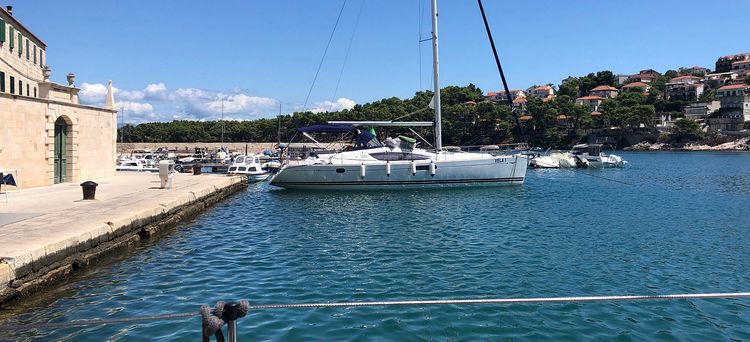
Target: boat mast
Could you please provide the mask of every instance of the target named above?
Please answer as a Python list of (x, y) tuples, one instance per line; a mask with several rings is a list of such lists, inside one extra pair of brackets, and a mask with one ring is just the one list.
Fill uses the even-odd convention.
[(434, 125), (435, 145), (435, 150), (439, 152), (442, 148), (441, 117), (439, 70), (438, 35), (437, 0), (431, 0), (432, 22), (432, 36), (433, 54), (434, 98), (433, 96), (434, 101), (435, 121)]

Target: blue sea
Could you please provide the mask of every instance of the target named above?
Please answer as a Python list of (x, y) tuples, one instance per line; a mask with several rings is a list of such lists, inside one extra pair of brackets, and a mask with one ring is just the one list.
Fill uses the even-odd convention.
[[(529, 170), (524, 186), (408, 191), (316, 192), (283, 190), (259, 183), (220, 203), (178, 229), (84, 271), (67, 282), (0, 313), (0, 323), (41, 323), (93, 318), (117, 318), (191, 311), (220, 300), (248, 299), (253, 304), (467, 298), (502, 298), (750, 291), (750, 153), (689, 152), (621, 152), (630, 165), (621, 169), (591, 170)], [(254, 311), (238, 322), (240, 341), (270, 340), (307, 341), (354, 340), (750, 340), (750, 299), (538, 304), (421, 306), (269, 310)], [(181, 320), (92, 327), (0, 333), (0, 340), (127, 341), (200, 340), (199, 318)]]

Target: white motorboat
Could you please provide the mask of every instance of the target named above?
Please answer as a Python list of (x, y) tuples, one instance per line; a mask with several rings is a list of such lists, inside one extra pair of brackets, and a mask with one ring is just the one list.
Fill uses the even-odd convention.
[(608, 155), (603, 152), (602, 148), (602, 144), (580, 144), (574, 146), (571, 153), (576, 159), (580, 167), (605, 168), (623, 167), (623, 166), (628, 163), (619, 156), (612, 154)]
[(570, 153), (554, 152), (548, 155), (538, 155), (532, 158), (529, 163), (531, 167), (538, 168), (573, 168), (577, 167), (576, 160)]
[(236, 157), (228, 169), (227, 174), (234, 175), (246, 175), (249, 181), (253, 181), (254, 182), (266, 180), (269, 176), (271, 172), (264, 170), (260, 162), (260, 159), (258, 155), (250, 156), (241, 155)]
[(158, 171), (158, 168), (145, 166), (140, 159), (122, 159), (117, 162), (116, 169), (118, 171)]
[[(331, 122), (327, 124), (301, 128), (298, 131), (309, 138), (308, 133), (317, 131), (346, 133), (351, 132), (356, 142), (352, 150), (321, 154), (298, 160), (291, 160), (288, 155), (280, 170), (271, 179), (271, 184), (286, 188), (333, 190), (346, 189), (372, 189), (417, 188), (437, 186), (455, 186), (520, 184), (524, 182), (527, 166), (527, 157), (519, 154), (492, 154), (485, 152), (448, 151), (442, 147), (438, 39), (438, 21), (436, 0), (431, 1), (432, 20), (433, 74), (433, 98), (430, 108), (434, 109), (435, 122), (397, 122), (389, 121)], [(434, 150), (421, 149), (409, 138), (387, 139), (384, 145), (368, 130), (358, 128), (378, 126), (426, 126), (434, 128)]]

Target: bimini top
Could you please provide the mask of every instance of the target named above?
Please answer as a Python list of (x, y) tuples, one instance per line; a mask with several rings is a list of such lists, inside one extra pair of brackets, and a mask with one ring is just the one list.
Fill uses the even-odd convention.
[(336, 124), (321, 124), (319, 125), (315, 125), (303, 127), (299, 128), (298, 131), (304, 133), (346, 133), (350, 132), (354, 129), (354, 125)]

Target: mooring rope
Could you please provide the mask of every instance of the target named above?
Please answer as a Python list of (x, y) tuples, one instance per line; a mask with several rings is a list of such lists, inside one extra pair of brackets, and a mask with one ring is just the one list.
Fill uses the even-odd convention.
[[(549, 297), (521, 298), (495, 298), (451, 299), (429, 300), (381, 301), (347, 302), (319, 303), (299, 303), (248, 305), (243, 303), (242, 307), (248, 310), (291, 309), (304, 308), (329, 308), (352, 307), (399, 306), (463, 305), (502, 304), (528, 304), (582, 302), (629, 301), (658, 300), (718, 299), (729, 299), (750, 298), (750, 292), (728, 292), (726, 293), (673, 294), (659, 295), (629, 295), (595, 296)], [(121, 324), (184, 319), (201, 316), (201, 311), (138, 317), (107, 319), (92, 319), (50, 323), (0, 324), (0, 331), (22, 331), (102, 325)], [(203, 314), (206, 317), (206, 308), (202, 308)]]

